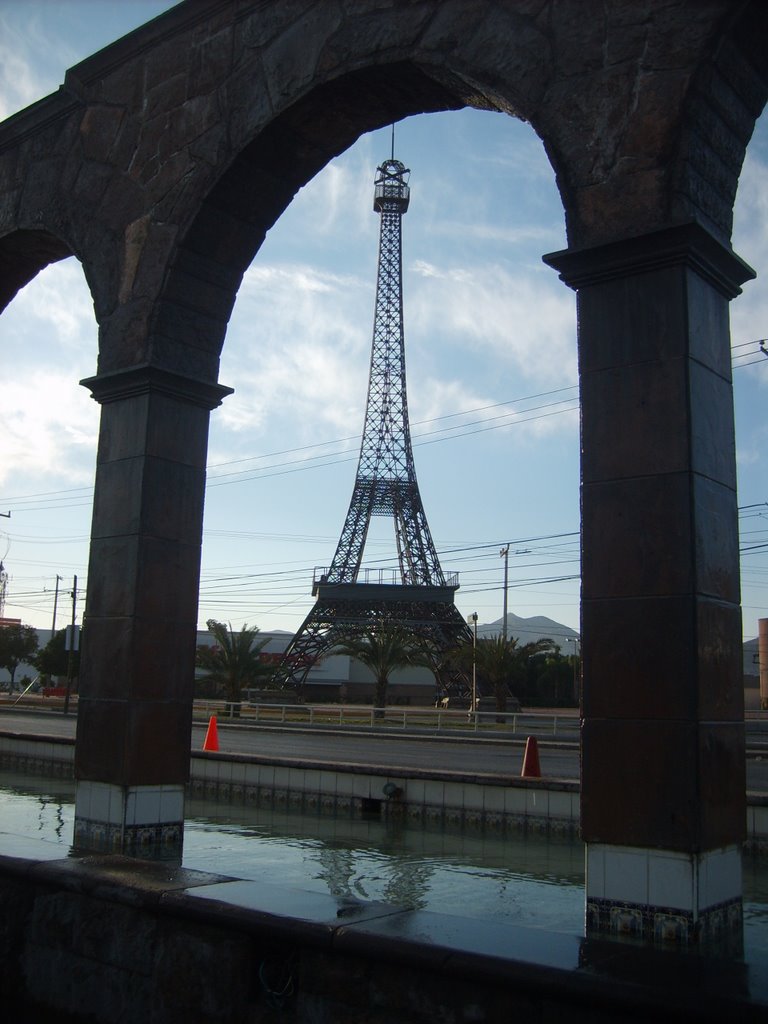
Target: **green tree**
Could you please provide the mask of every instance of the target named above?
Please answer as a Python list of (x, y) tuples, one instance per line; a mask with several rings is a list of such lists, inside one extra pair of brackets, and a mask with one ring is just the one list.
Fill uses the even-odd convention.
[(270, 638), (257, 639), (259, 628), (245, 625), (236, 633), (230, 625), (209, 618), (206, 626), (216, 642), (213, 646), (200, 645), (197, 649), (196, 664), (208, 671), (211, 682), (222, 686), (228, 699), (232, 705), (232, 713), (238, 716), (243, 689), (272, 674), (272, 667), (261, 660), (261, 651)]
[(457, 688), (463, 690), (467, 688), (471, 679), (472, 661), (471, 657), (472, 647), (471, 643), (459, 643), (447, 647), (430, 638), (420, 638), (416, 647), (413, 664), (425, 667), (431, 671), (435, 678), (436, 688), (436, 699), (439, 700), (446, 697)]
[(528, 664), (531, 659), (543, 653), (556, 650), (556, 646), (551, 639), (542, 639), (521, 645), (516, 637), (506, 639), (501, 635), (478, 639), (475, 653), (478, 691), (491, 691), (495, 699), (497, 711), (502, 712), (506, 710), (507, 699), (510, 694), (520, 698), (524, 695)]
[(9, 693), (13, 691), (16, 670), (21, 663), (32, 663), (38, 648), (38, 635), (35, 629), (28, 625), (16, 624), (0, 627), (0, 667), (8, 670), (10, 677)]
[(525, 703), (532, 706), (551, 707), (573, 707), (578, 705), (578, 677), (579, 661), (578, 656), (572, 655), (565, 656), (556, 648), (554, 653), (549, 652), (532, 657), (528, 663), (528, 672), (525, 689)]
[(374, 707), (381, 709), (386, 706), (387, 689), (390, 675), (395, 671), (408, 665), (423, 664), (422, 644), (412, 632), (398, 622), (383, 619), (372, 623), (349, 637), (337, 647), (338, 652), (349, 656), (359, 661), (373, 673), (375, 680)]
[[(42, 675), (51, 676), (67, 676), (69, 669), (70, 652), (65, 650), (66, 627), (55, 632), (48, 642), (38, 650), (34, 660), (34, 665)], [(73, 677), (79, 676), (80, 652), (79, 650), (72, 653)], [(79, 640), (82, 644), (82, 630)]]

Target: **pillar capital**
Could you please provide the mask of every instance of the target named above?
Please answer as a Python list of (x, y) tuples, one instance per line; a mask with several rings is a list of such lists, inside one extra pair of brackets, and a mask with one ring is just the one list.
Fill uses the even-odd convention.
[(101, 374), (81, 380), (80, 384), (90, 390), (93, 398), (102, 405), (146, 394), (154, 393), (178, 399), (207, 410), (211, 410), (219, 406), (225, 397), (233, 393), (233, 388), (188, 377), (178, 373), (149, 364), (142, 364), (137, 366)]
[(634, 236), (591, 248), (563, 250), (544, 255), (543, 261), (558, 272), (562, 281), (575, 290), (616, 279), (682, 265), (693, 270), (729, 300), (741, 294), (741, 284), (756, 277), (755, 271), (744, 261), (697, 222), (688, 222), (643, 235)]

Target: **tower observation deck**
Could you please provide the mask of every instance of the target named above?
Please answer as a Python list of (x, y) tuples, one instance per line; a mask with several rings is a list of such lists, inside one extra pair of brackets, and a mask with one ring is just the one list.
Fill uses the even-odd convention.
[[(373, 210), (380, 215), (377, 285), (366, 410), (357, 473), (342, 532), (330, 567), (315, 571), (312, 591), (317, 601), (286, 651), (282, 666), (284, 682), (300, 688), (312, 664), (361, 628), (379, 620), (395, 621), (432, 643), (433, 649), (446, 650), (461, 642), (471, 642), (470, 630), (453, 603), (459, 580), (456, 574), (444, 575), (429, 529), (416, 478), (408, 417), (403, 316), (402, 262), (402, 218), (410, 203), (409, 170), (393, 155), (378, 167), (374, 187)], [(373, 516), (391, 517), (394, 525), (398, 567), (390, 569), (362, 569), (363, 552)]]

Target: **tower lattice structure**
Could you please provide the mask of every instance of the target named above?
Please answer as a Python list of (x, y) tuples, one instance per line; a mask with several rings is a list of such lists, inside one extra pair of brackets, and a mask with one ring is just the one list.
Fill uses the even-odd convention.
[[(410, 201), (409, 170), (393, 154), (377, 168), (373, 208), (381, 217), (375, 309), (367, 402), (358, 467), (351, 500), (337, 548), (329, 569), (315, 569), (312, 592), (317, 600), (285, 653), (282, 665), (284, 680), (300, 688), (313, 664), (339, 644), (376, 620), (394, 620), (428, 641), (437, 656), (461, 642), (472, 642), (469, 628), (454, 604), (459, 576), (444, 574), (431, 536), (416, 479), (407, 407), (402, 282), (402, 219)], [(388, 569), (362, 568), (363, 552), (373, 516), (390, 517), (394, 523), (398, 568)]]

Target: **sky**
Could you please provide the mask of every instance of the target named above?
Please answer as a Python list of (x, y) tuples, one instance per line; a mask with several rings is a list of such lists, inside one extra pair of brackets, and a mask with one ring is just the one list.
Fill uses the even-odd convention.
[[(411, 205), (403, 221), (403, 265), (408, 401), (418, 485), (443, 570), (460, 574), (457, 608), (486, 624), (502, 617), (506, 561), (509, 611), (524, 618), (541, 615), (579, 630), (579, 456), (575, 297), (540, 256), (566, 247), (563, 211), (544, 149), (530, 127), (502, 114), (466, 110), (407, 119), (396, 127), (395, 154), (411, 171)], [(352, 493), (364, 414), (374, 307), (379, 217), (371, 210), (376, 167), (390, 155), (390, 133), (387, 129), (365, 135), (305, 187), (273, 228), (243, 280), (225, 341), (219, 381), (236, 389), (212, 415), (198, 625), (211, 618), (273, 630), (295, 631), (312, 607), (312, 573), (332, 560)], [(77, 381), (96, 372), (97, 330), (90, 294), (75, 258), (49, 267), (23, 290), (0, 317), (0, 453), (0, 556), (8, 574), (5, 614), (44, 629), (51, 626), (59, 576), (58, 626), (69, 620), (74, 575), (84, 606), (99, 407)], [(745, 640), (757, 635), (757, 619), (768, 614), (768, 362), (757, 342), (768, 335), (768, 118), (762, 117), (747, 154), (735, 210), (734, 250), (759, 273), (731, 307)], [(67, 68), (174, 4), (147, 0), (0, 0), (0, 120), (57, 89)], [(376, 518), (366, 546), (365, 565), (395, 565), (392, 524)]]

